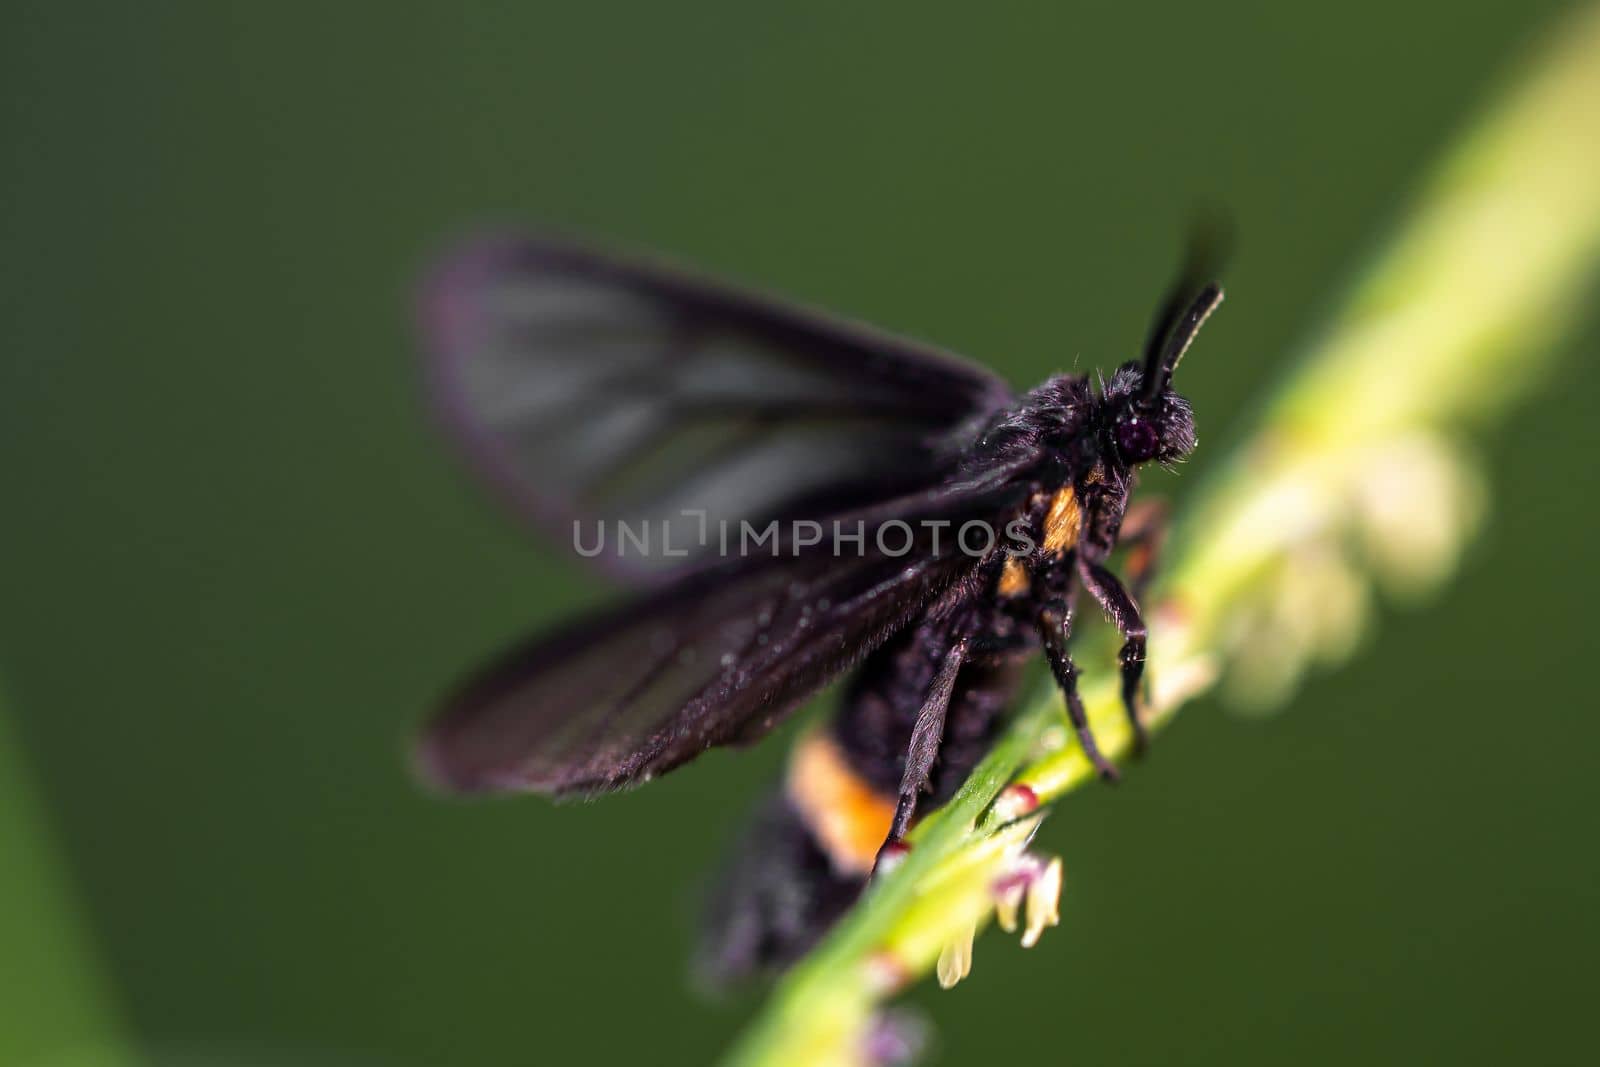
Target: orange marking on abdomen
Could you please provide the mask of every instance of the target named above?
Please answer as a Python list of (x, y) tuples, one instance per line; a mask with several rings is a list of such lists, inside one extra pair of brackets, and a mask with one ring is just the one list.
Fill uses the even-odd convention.
[(1031, 584), (1028, 569), (1020, 559), (1012, 558), (1007, 560), (1000, 577), (997, 587), (998, 594), (1005, 597), (1021, 596), (1029, 590)]
[(887, 837), (895, 810), (896, 798), (878, 793), (851, 768), (837, 742), (826, 730), (815, 730), (801, 738), (791, 757), (786, 784), (788, 797), (838, 872), (865, 875), (871, 871), (878, 849)]
[(1049, 553), (1059, 553), (1076, 545), (1081, 525), (1081, 511), (1072, 487), (1068, 486), (1061, 489), (1052, 500), (1045, 519), (1043, 547)]

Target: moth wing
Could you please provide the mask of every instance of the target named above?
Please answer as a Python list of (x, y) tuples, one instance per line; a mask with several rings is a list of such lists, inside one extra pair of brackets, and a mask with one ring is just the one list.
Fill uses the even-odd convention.
[[(564, 630), (524, 642), (459, 689), (424, 735), (419, 761), (429, 779), (457, 791), (531, 791), (552, 794), (590, 794), (621, 788), (672, 769), (711, 747), (760, 738), (801, 701), (923, 613), (975, 571), (979, 561), (949, 544), (954, 534), (946, 528), (937, 554), (930, 544), (931, 531), (908, 506), (903, 512), (910, 533), (884, 529), (897, 554), (880, 551), (878, 534), (897, 509), (865, 515), (863, 554), (837, 556), (825, 550), (737, 559), (687, 575)], [(925, 494), (916, 501), (923, 514), (998, 516), (1019, 490), (1003, 483), (983, 492)]]
[(696, 550), (708, 540), (703, 531), (786, 518), (815, 517), (871, 506), (942, 483), (976, 422), (1011, 401), (1011, 391), (997, 376), (924, 345), (706, 280), (671, 268), (546, 238), (503, 236), (473, 241), (443, 262), (427, 284), (423, 307), (430, 393), (446, 424), (480, 472), (524, 515), (566, 542), (574, 536), (573, 522), (622, 523), (652, 539), (648, 551), (602, 552), (592, 562), (627, 578), (660, 579), (686, 563), (662, 548)]

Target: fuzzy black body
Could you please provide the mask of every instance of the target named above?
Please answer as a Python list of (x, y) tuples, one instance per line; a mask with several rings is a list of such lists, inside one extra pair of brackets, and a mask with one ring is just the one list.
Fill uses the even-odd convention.
[[(750, 743), (834, 677), (848, 676), (837, 714), (796, 747), (783, 785), (763, 806), (710, 911), (706, 958), (725, 977), (784, 963), (806, 948), (857, 895), (885, 847), (898, 845), (925, 797), (946, 800), (995, 738), (1025, 659), (1043, 649), (1085, 751), (1108, 780), (1118, 773), (1098, 752), (1077, 695), (1077, 669), (1068, 650), (1078, 598), (1086, 593), (1122, 633), (1123, 698), (1137, 737), (1145, 632), (1135, 597), (1106, 564), (1119, 543), (1151, 541), (1156, 527), (1123, 528), (1138, 466), (1180, 461), (1195, 444), (1190, 406), (1170, 388), (1173, 369), (1222, 292), (1191, 267), (1158, 312), (1143, 359), (1126, 363), (1098, 387), (1082, 376), (1058, 375), (1019, 398), (991, 374), (920, 345), (671, 271), (554, 242), (512, 238), (482, 242), (446, 262), (425, 299), (433, 385), (443, 416), (483, 471), (527, 514), (549, 528), (611, 515), (662, 523), (661, 553), (595, 560), (637, 587), (634, 597), (565, 629), (521, 643), (457, 690), (425, 735), (418, 755), (427, 777), (445, 788), (590, 795), (641, 783), (717, 745)], [(769, 549), (728, 551), (728, 523), (777, 529)], [(703, 533), (694, 553), (665, 549), (685, 529), (690, 515)]]
[[(827, 728), (864, 784), (892, 801), (905, 772), (907, 749), (918, 712), (953, 639), (951, 621), (939, 620), (908, 629), (868, 657), (848, 685), (839, 707)], [(1019, 641), (1001, 639), (994, 629), (987, 631), (996, 641), (984, 655), (971, 657), (963, 664), (953, 692), (938, 760), (931, 773), (926, 792), (935, 805), (948, 800), (994, 741), (999, 720), (1014, 694), (1021, 664), (1033, 650)], [(978, 615), (985, 605), (979, 600), (968, 609)], [(981, 619), (968, 624), (981, 627)]]
[[(818, 737), (803, 739), (785, 782), (735, 846), (722, 883), (704, 917), (702, 967), (721, 982), (782, 967), (807, 951), (864, 888), (885, 837), (898, 838), (894, 813), (907, 777), (912, 738), (936, 679), (956, 643), (967, 635), (970, 647), (950, 695), (935, 761), (920, 774), (925, 803), (936, 807), (949, 799), (996, 740), (1026, 662), (1040, 645), (1034, 620), (1051, 601), (1070, 602), (1072, 579), (1080, 565), (1101, 562), (1118, 545), (1132, 481), (1128, 468), (1077, 431), (1078, 424), (1095, 418), (1097, 398), (1085, 378), (1055, 378), (994, 419), (970, 445), (973, 465), (1003, 464), (1010, 452), (1036, 453), (1043, 441), (1064, 440), (1069, 444), (1040, 467), (1021, 504), (995, 523), (1023, 536), (993, 549), (945, 604), (871, 653), (847, 683), (837, 709)], [(850, 777), (878, 804), (839, 804), (835, 778)], [(817, 749), (826, 749), (829, 765), (821, 783), (814, 770)], [(1132, 379), (1125, 375), (1104, 390), (1113, 397), (1126, 390)]]
[[(906, 629), (867, 657), (848, 684), (835, 713), (819, 730), (823, 737), (803, 740), (800, 752), (824, 750), (837, 759), (839, 773), (851, 775), (881, 803), (829, 811), (830, 819), (854, 821), (857, 831), (845, 841), (826, 842), (810, 805), (828, 799), (798, 795), (809, 785), (798, 772), (804, 763), (794, 759), (783, 784), (768, 797), (732, 849), (703, 915), (700, 965), (702, 973), (719, 984), (784, 966), (806, 952), (865, 887), (878, 847), (888, 831), (917, 715), (951, 640), (949, 623), (941, 620)], [(938, 760), (930, 773), (927, 802), (936, 807), (950, 798), (994, 742), (1012, 700), (1029, 647), (1018, 643), (994, 649), (985, 662), (964, 663), (953, 692)]]

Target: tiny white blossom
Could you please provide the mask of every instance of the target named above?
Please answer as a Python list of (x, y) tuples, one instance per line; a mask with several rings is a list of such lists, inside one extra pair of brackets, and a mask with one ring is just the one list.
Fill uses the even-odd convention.
[(1059, 903), (1062, 885), (1062, 861), (1058, 857), (1052, 858), (1042, 874), (1029, 884), (1026, 895), (1027, 926), (1021, 940), (1022, 947), (1029, 948), (1036, 944), (1044, 929), (1059, 924)]
[(941, 988), (950, 989), (970, 973), (972, 963), (973, 943), (976, 933), (976, 924), (969, 924), (958, 935), (945, 945), (940, 954), (936, 966), (936, 975)]

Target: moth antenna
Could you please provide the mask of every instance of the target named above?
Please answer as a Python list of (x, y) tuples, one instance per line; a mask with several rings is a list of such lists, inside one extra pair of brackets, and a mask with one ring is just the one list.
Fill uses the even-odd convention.
[(1231, 245), (1231, 227), (1224, 216), (1215, 210), (1203, 211), (1192, 229), (1183, 263), (1175, 280), (1163, 296), (1146, 337), (1143, 352), (1143, 381), (1140, 393), (1140, 403), (1150, 403), (1170, 383), (1173, 371), (1206, 318), (1222, 299), (1222, 289), (1215, 279)]
[(1218, 282), (1209, 282), (1193, 299), (1164, 345), (1146, 366), (1142, 394), (1143, 401), (1153, 401), (1160, 391), (1170, 385), (1175, 370), (1201, 328), (1224, 298), (1224, 291)]

